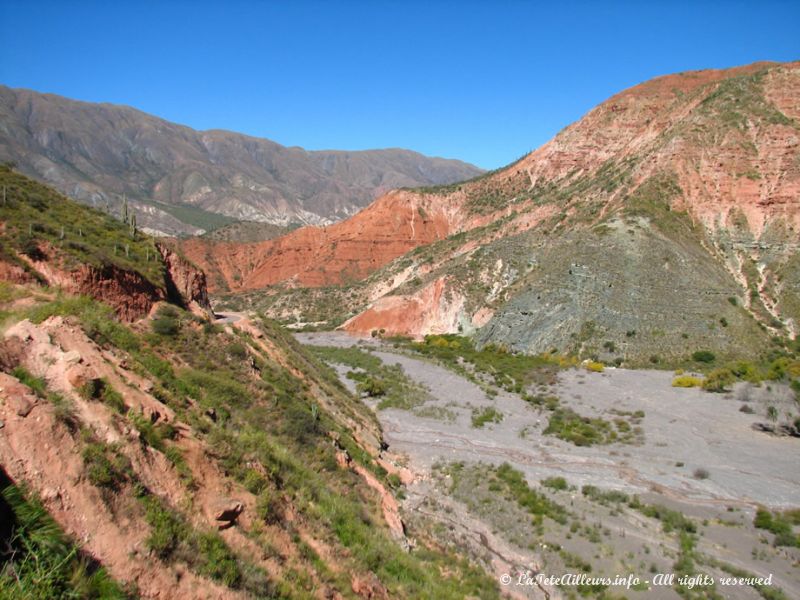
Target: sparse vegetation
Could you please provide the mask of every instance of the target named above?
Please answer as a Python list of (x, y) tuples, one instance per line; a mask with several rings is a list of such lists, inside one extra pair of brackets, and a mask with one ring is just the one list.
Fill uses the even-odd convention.
[(765, 509), (759, 508), (756, 513), (753, 524), (757, 528), (766, 530), (774, 534), (774, 538), (773, 542), (775, 546), (784, 546), (800, 548), (800, 536), (794, 533), (793, 526), (798, 524), (797, 511), (791, 511), (784, 513), (773, 513)]
[(55, 248), (68, 269), (84, 263), (99, 268), (114, 268), (137, 272), (157, 287), (164, 286), (164, 268), (159, 254), (151, 238), (138, 232), (131, 238), (129, 225), (101, 211), (68, 200), (50, 188), (21, 175), (5, 165), (0, 165), (0, 185), (6, 189), (7, 199), (0, 207), (0, 219), (7, 225), (0, 246), (0, 252), (13, 261), (13, 250), (23, 253), (35, 260), (40, 260), (50, 253), (50, 248)]
[[(436, 359), (457, 372), (475, 381), (481, 382), (476, 376), (490, 380), (493, 384), (510, 392), (523, 393), (528, 386), (537, 382), (550, 380), (556, 370), (577, 364), (577, 359), (555, 354), (546, 354), (535, 356), (512, 352), (502, 347), (490, 344), (478, 350), (470, 338), (449, 334), (447, 335), (427, 335), (423, 342), (417, 343), (410, 342), (405, 344), (419, 353)], [(465, 368), (463, 363), (469, 363), (470, 369)]]
[(473, 409), (471, 421), (473, 428), (483, 428), (488, 423), (500, 423), (503, 419), (503, 414), (495, 409), (494, 407), (486, 407), (482, 409)]
[(342, 364), (352, 368), (347, 374), (348, 378), (357, 382), (356, 388), (359, 393), (379, 400), (378, 409), (396, 408), (411, 410), (424, 404), (430, 397), (427, 390), (407, 377), (400, 365), (384, 365), (381, 360), (368, 352), (354, 347), (344, 348), (321, 346), (311, 346), (308, 350), (326, 362)]
[(598, 417), (585, 417), (568, 408), (557, 408), (551, 413), (548, 424), (543, 433), (547, 435), (554, 435), (577, 446), (589, 446), (599, 444), (609, 444), (617, 442), (632, 443), (640, 432), (633, 429), (626, 420), (619, 418), (612, 422)]

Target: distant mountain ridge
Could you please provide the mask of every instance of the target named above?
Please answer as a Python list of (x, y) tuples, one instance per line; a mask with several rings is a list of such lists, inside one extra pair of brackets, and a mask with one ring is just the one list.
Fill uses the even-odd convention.
[(193, 234), (237, 220), (261, 221), (281, 225), (300, 223), (326, 225), (352, 215), (389, 189), (450, 183), (474, 177), (483, 171), (462, 161), (428, 157), (408, 150), (396, 149), (357, 151), (307, 151), (298, 147), (286, 147), (269, 140), (221, 130), (198, 131), (147, 114), (130, 107), (82, 102), (54, 95), (0, 86), (0, 162), (14, 162), (20, 171), (44, 181), (77, 200), (97, 206), (116, 205), (124, 194), (137, 212), (141, 226), (165, 234)]

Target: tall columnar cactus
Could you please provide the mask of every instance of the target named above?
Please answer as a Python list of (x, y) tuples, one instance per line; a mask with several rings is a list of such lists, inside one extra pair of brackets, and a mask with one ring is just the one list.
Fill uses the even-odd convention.
[(129, 221), (129, 212), (127, 198), (125, 194), (123, 194), (122, 217), (123, 222), (127, 224)]

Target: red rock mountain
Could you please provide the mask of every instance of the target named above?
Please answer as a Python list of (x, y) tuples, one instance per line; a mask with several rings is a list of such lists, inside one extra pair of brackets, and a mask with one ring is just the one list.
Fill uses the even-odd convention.
[[(182, 251), (211, 275), (211, 290), (249, 291), (285, 281), (302, 286), (321, 286), (357, 280), (413, 248), (495, 221), (513, 208), (517, 213), (513, 230), (531, 229), (554, 212), (572, 212), (602, 196), (601, 214), (614, 208), (630, 190), (630, 185), (606, 192), (602, 190), (569, 190), (574, 183), (589, 177), (621, 178), (635, 186), (665, 169), (676, 174), (681, 193), (672, 200), (673, 209), (687, 209), (693, 218), (712, 229), (723, 227), (739, 214), (743, 215), (751, 232), (758, 236), (773, 217), (784, 216), (795, 226), (800, 225), (800, 176), (797, 123), (800, 118), (800, 62), (781, 65), (759, 63), (734, 69), (691, 72), (660, 77), (615, 95), (537, 150), (511, 166), (463, 184), (432, 190), (392, 191), (350, 219), (325, 228), (307, 227), (277, 239), (253, 244), (210, 243), (196, 238), (181, 244)], [(537, 198), (549, 187), (561, 188), (567, 195), (557, 203), (540, 203)], [(756, 124), (751, 118), (751, 112), (764, 119)]]

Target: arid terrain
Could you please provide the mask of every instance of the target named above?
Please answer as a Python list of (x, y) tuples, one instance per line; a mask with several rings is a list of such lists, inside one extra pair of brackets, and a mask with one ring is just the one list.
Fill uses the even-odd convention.
[[(669, 508), (697, 524), (697, 561), (705, 572), (719, 578), (731, 567), (764, 576), (774, 574), (774, 584), (792, 598), (800, 594), (799, 550), (771, 547), (765, 534), (752, 526), (757, 507), (779, 510), (798, 508), (800, 477), (796, 438), (773, 436), (753, 429), (753, 424), (764, 420), (768, 404), (796, 414), (798, 410), (791, 391), (781, 386), (755, 388), (745, 383), (725, 395), (672, 387), (671, 371), (608, 369), (601, 373), (575, 368), (563, 370), (542, 392), (560, 398), (561, 404), (584, 415), (610, 418), (643, 411), (636, 421), (641, 431), (629, 442), (581, 447), (545, 434), (547, 412), (502, 389), (487, 395), (486, 389), (443, 366), (393, 348), (391, 344), (337, 333), (296, 334), (302, 344), (361, 348), (388, 365), (400, 364), (404, 375), (430, 393), (423, 402), (409, 409), (389, 407), (377, 411), (389, 448), (407, 458), (406, 466), (414, 475), (402, 507), (405, 520), (424, 521), (444, 532), (455, 544), (482, 558), (499, 575), (524, 569), (551, 574), (587, 569), (597, 576), (636, 575), (644, 580), (658, 573), (672, 572), (680, 548), (675, 532), (665, 532), (656, 520), (629, 506), (629, 499), (636, 495), (642, 504)], [(566, 489), (553, 489), (541, 484), (533, 486), (570, 514), (564, 524), (546, 518), (541, 528), (531, 526), (529, 514), (491, 485), (492, 471), (505, 462), (534, 484), (564, 478)], [(644, 585), (637, 591), (611, 589), (630, 597), (677, 598), (676, 590)], [(476, 428), (472, 415), (489, 407), (499, 412), (498, 420)], [(756, 591), (750, 587), (719, 590), (723, 598), (758, 598)], [(515, 586), (528, 597), (544, 597), (537, 587)], [(752, 414), (739, 411), (743, 403), (753, 408)]]
[(263, 598), (337, 600), (545, 598), (734, 600), (800, 598), (800, 62), (765, 63), (660, 76), (613, 95), (537, 149), (494, 172), (403, 151), (310, 152), (222, 131), (194, 131), (121, 106), (95, 105), (0, 86), (0, 157), (17, 163), (0, 165), (0, 560), (0, 598)]

